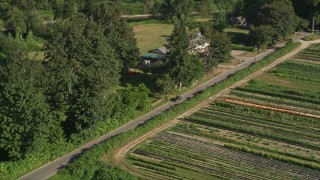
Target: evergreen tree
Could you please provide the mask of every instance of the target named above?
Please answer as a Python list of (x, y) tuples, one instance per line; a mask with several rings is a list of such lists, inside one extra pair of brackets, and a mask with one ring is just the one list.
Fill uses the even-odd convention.
[(189, 54), (189, 39), (187, 34), (185, 25), (181, 22), (177, 22), (175, 25), (174, 30), (169, 43), (169, 53), (167, 56), (168, 73), (170, 77), (174, 80), (176, 84), (180, 86), (185, 85), (185, 86), (190, 85), (194, 81), (198, 79), (202, 76), (203, 72), (203, 67), (198, 57), (194, 55)]
[(193, 10), (194, 2), (193, 0), (165, 0), (164, 3), (161, 8), (161, 13), (168, 19), (173, 20), (177, 19), (181, 21), (186, 19), (191, 16), (192, 10)]
[(78, 132), (84, 129), (91, 127), (97, 122), (105, 120), (111, 114), (112, 104), (107, 103), (112, 96), (113, 90), (119, 81), (120, 62), (104, 33), (103, 28), (99, 25), (82, 17), (75, 17), (63, 22), (57, 29), (52, 38), (48, 43), (45, 50), (46, 54), (45, 63), (45, 67), (49, 81), (48, 92), (51, 97), (52, 105), (59, 109), (64, 110), (68, 118), (65, 123), (66, 132), (71, 133)]
[[(0, 151), (4, 153), (11, 160), (17, 160), (35, 152), (41, 152), (46, 146), (50, 142), (63, 138), (57, 131), (61, 130), (59, 122), (53, 118), (53, 114), (48, 104), (41, 88), (38, 80), (41, 76), (42, 72), (42, 65), (38, 62), (32, 61), (26, 58), (26, 53), (19, 49), (11, 49), (19, 46), (12, 40), (1, 37), (0, 50), (3, 55), (0, 67), (0, 142)], [(51, 130), (55, 128), (55, 132)]]
[(122, 69), (122, 73), (127, 73), (128, 68), (132, 67), (138, 64), (140, 60), (140, 55), (136, 40), (134, 36), (133, 30), (128, 24), (125, 19), (121, 17), (120, 6), (119, 2), (109, 4), (105, 2), (93, 2), (89, 1), (84, 10), (83, 10), (85, 14), (99, 25), (102, 29), (104, 34), (107, 38), (108, 43), (111, 44), (115, 51), (115, 53), (121, 61)]

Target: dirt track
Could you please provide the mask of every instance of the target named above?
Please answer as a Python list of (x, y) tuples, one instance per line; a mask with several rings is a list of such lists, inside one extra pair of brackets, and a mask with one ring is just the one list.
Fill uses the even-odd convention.
[(264, 73), (272, 68), (276, 66), (280, 63), (292, 57), (301, 51), (307, 48), (311, 45), (320, 43), (320, 39), (315, 41), (301, 41), (301, 46), (272, 63), (258, 71), (241, 80), (219, 92), (193, 108), (186, 112), (169, 122), (143, 135), (128, 144), (116, 151), (114, 155), (113, 154), (112, 159), (116, 164), (132, 173), (137, 175), (139, 176), (143, 176), (143, 174), (139, 174), (139, 171), (138, 171), (127, 163), (125, 157), (126, 155), (130, 150), (131, 149), (136, 146), (140, 143), (162, 131), (177, 124), (181, 118), (185, 117), (189, 115), (207, 105), (219, 97), (220, 97), (236, 87), (248, 82), (258, 76)]

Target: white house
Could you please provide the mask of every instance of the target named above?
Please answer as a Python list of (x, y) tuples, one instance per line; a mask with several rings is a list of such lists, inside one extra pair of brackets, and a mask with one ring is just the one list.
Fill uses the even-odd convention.
[(211, 43), (208, 43), (203, 35), (199, 32), (198, 34), (197, 32), (196, 38), (192, 39), (190, 42), (190, 48), (189, 53), (191, 54), (202, 53), (206, 51), (210, 44)]

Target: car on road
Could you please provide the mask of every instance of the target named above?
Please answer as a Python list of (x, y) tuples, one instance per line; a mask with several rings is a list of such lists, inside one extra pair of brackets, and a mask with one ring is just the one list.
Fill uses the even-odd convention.
[(178, 96), (174, 98), (171, 100), (174, 102), (179, 102), (182, 98), (182, 96)]

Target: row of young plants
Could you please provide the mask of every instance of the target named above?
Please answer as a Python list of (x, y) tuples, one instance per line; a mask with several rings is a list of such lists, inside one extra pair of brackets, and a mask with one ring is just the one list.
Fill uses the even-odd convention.
[[(221, 175), (225, 173), (229, 176), (234, 178), (236, 177), (240, 178), (254, 176), (255, 174), (266, 173), (262, 171), (251, 170), (250, 168), (239, 167), (237, 163), (228, 162), (227, 159), (216, 158), (216, 156), (212, 156), (194, 151), (189, 148), (187, 149), (180, 146), (172, 146), (175, 144), (161, 145), (156, 145), (152, 143), (152, 145), (149, 145), (140, 149), (138, 153), (149, 156), (154, 157), (167, 159), (171, 162), (183, 164), (195, 169), (199, 168), (202, 172), (206, 172), (213, 175)], [(257, 178), (257, 176), (254, 177)]]
[(306, 102), (318, 105), (320, 105), (320, 100), (308, 97), (299, 96), (287, 94), (286, 93), (272, 92), (267, 90), (263, 90), (254, 88), (244, 87), (237, 87), (236, 90), (241, 91), (253, 93), (259, 94), (276, 97), (282, 98), (289, 99), (297, 101)]
[(245, 126), (254, 128), (259, 129), (263, 129), (267, 132), (272, 132), (276, 134), (290, 135), (287, 137), (294, 136), (299, 137), (306, 140), (316, 142), (319, 137), (319, 134), (315, 131), (314, 133), (310, 133), (306, 130), (304, 131), (297, 128), (286, 125), (282, 125), (277, 123), (271, 122), (267, 120), (263, 119), (251, 117), (243, 117), (239, 115), (237, 115), (215, 111), (207, 112), (201, 111), (203, 112), (198, 112), (193, 115), (193, 116), (215, 121), (219, 121), (229, 123), (233, 123), (237, 122), (241, 123), (241, 126)]
[(208, 109), (217, 109), (221, 111), (225, 111), (233, 113), (245, 114), (251, 116), (258, 117), (271, 121), (282, 123), (298, 125), (309, 127), (320, 127), (320, 123), (318, 119), (301, 116), (297, 116), (292, 114), (276, 112), (277, 111), (272, 111), (261, 109), (244, 106), (227, 103), (221, 102), (215, 102), (215, 103), (211, 105)]
[(269, 140), (270, 143), (260, 142), (259, 141), (259, 137), (252, 135), (242, 134), (247, 136), (245, 137), (247, 138), (243, 138), (236, 132), (235, 131), (233, 135), (230, 135), (229, 132), (227, 137), (225, 134), (220, 134), (215, 131), (210, 131), (198, 129), (191, 129), (185, 126), (181, 127), (178, 125), (172, 129), (176, 132), (183, 133), (200, 137), (203, 137), (211, 139), (228, 144), (234, 144), (244, 146), (263, 151), (267, 153), (279, 154), (281, 155), (290, 157), (300, 159), (307, 161), (318, 163), (320, 163), (320, 159), (314, 158), (315, 157), (306, 156), (306, 151), (310, 151), (310, 149), (303, 148), (299, 148), (299, 152), (287, 152), (285, 149), (288, 144), (280, 146), (278, 145), (276, 141)]
[(320, 138), (319, 133), (319, 131), (304, 126), (300, 126), (291, 124), (285, 124), (278, 121), (269, 121), (268, 119), (264, 119), (257, 116), (255, 117), (251, 117), (244, 113), (243, 112), (243, 117), (241, 113), (226, 112), (222, 111), (213, 109), (206, 109), (208, 110), (203, 110), (198, 112), (199, 116), (201, 117), (205, 117), (212, 118), (221, 116), (224, 117), (229, 117), (232, 119), (237, 119), (242, 122), (250, 124), (254, 126), (260, 127), (268, 129), (273, 129), (276, 131), (283, 131), (292, 132), (298, 135), (299, 135), (311, 138)]
[(277, 129), (281, 129), (294, 130), (299, 131), (298, 134), (314, 134), (309, 137), (319, 136), (319, 130), (314, 129), (314, 127), (319, 127), (320, 124), (318, 120), (313, 118), (309, 118), (301, 116), (297, 116), (285, 113), (273, 111), (270, 111), (262, 109), (258, 109), (251, 107), (244, 106), (231, 104), (222, 103), (228, 105), (233, 108), (223, 108), (216, 105), (207, 108), (202, 110), (198, 113), (204, 112), (203, 113), (211, 115), (213, 113), (220, 116), (228, 116), (234, 118), (239, 118), (240, 120), (244, 120), (250, 122), (260, 123), (262, 125), (276, 126)]
[(316, 169), (320, 169), (320, 160), (309, 157), (306, 157), (305, 154), (295, 154), (287, 152), (284, 150), (278, 147), (272, 147), (264, 145), (254, 142), (248, 142), (247, 140), (243, 140), (235, 137), (234, 138), (230, 138), (222, 135), (219, 135), (215, 133), (211, 133), (207, 131), (202, 131), (198, 130), (198, 131), (190, 130), (183, 128), (175, 128), (174, 131), (177, 132), (184, 133), (201, 137), (203, 137), (219, 141), (224, 143), (224, 146), (228, 147), (232, 147), (234, 149), (251, 153), (263, 156), (269, 158), (271, 158), (303, 166)]
[(320, 54), (320, 46), (318, 45), (314, 45), (312, 46), (298, 54), (298, 56), (296, 57), (303, 58), (314, 58), (314, 60), (320, 60), (319, 56)]
[[(154, 151), (146, 150), (140, 150), (135, 152), (137, 155), (164, 161), (172, 165), (174, 164), (174, 167), (176, 167), (175, 175), (176, 175), (181, 178), (187, 178), (186, 173), (187, 175), (187, 171), (190, 172), (190, 171), (196, 173), (209, 173), (205, 171), (203, 171), (204, 167), (199, 164), (198, 165), (199, 161), (195, 160), (191, 160), (192, 156), (184, 154), (184, 156), (178, 156), (180, 155), (176, 152), (172, 152), (166, 153), (166, 151), (170, 151), (170, 150), (162, 148), (158, 148), (160, 149)], [(140, 169), (140, 171), (144, 171), (147, 169)], [(134, 161), (133, 163), (131, 162), (132, 165), (135, 165)], [(140, 172), (143, 173), (145, 172)], [(162, 175), (164, 174), (159, 174)]]
[(311, 112), (315, 114), (320, 114), (320, 106), (317, 106), (313, 104), (305, 102), (291, 100), (289, 99), (277, 97), (268, 96), (255, 93), (240, 91), (234, 89), (230, 92), (231, 98), (239, 100), (249, 100), (253, 102), (263, 104), (263, 105), (272, 104), (272, 105), (284, 108), (286, 108), (286, 106), (295, 107), (303, 109), (304, 112)]
[(318, 53), (312, 52), (308, 51), (310, 52), (303, 52), (301, 53), (296, 57), (300, 58), (305, 59), (316, 60), (314, 61), (320, 60), (319, 55)]
[[(121, 134), (111, 139), (106, 142), (100, 144), (93, 148), (89, 150), (83, 155), (72, 163), (65, 169), (60, 172), (56, 177), (56, 179), (62, 178), (61, 179), (65, 178), (70, 179), (71, 176), (74, 179), (93, 179), (93, 173), (84, 173), (87, 171), (94, 172), (106, 170), (111, 167), (113, 167), (112, 163), (106, 164), (101, 165), (101, 157), (106, 154), (110, 155), (114, 150), (120, 147), (134, 139), (139, 136), (169, 121), (173, 118), (193, 107), (197, 104), (227, 87), (244, 78), (256, 71), (269, 64), (293, 50), (299, 46), (300, 46), (300, 43), (288, 43), (285, 47), (281, 49), (262, 60), (243, 70), (239, 71), (225, 80), (220, 82), (213, 86), (203, 91), (204, 92), (195, 96), (189, 100), (182, 103), (163, 113), (156, 117), (152, 120), (140, 126), (135, 129)], [(6, 173), (4, 177), (7, 179), (15, 179), (24, 172), (17, 173)], [(119, 175), (119, 177), (128, 173), (118, 170), (110, 174), (115, 175)], [(12, 168), (12, 172), (16, 172), (15, 170), (19, 171), (19, 168), (24, 168), (15, 163), (16, 168)], [(134, 179), (134, 176), (128, 176), (127, 179)], [(100, 134), (98, 133), (92, 133), (95, 134)], [(96, 130), (100, 132), (99, 129)]]
[(304, 75), (310, 73), (315, 74), (319, 74), (320, 65), (316, 64), (314, 64), (307, 62), (301, 62), (291, 61), (287, 61), (283, 63), (282, 63), (277, 66), (275, 70), (271, 71), (272, 72), (279, 70), (280, 72), (284, 72), (284, 73), (292, 71), (294, 71), (294, 73), (304, 73)]
[(251, 125), (251, 124), (241, 122), (241, 125), (239, 124), (240, 122), (235, 119), (231, 120), (228, 120), (228, 118), (215, 117), (215, 120), (202, 117), (195, 116), (191, 116), (187, 118), (186, 119), (186, 120), (192, 122), (208, 126), (216, 127), (233, 131), (237, 131), (239, 132), (251, 134), (284, 142), (295, 145), (299, 145), (305, 147), (318, 150), (320, 149), (320, 145), (316, 142), (310, 142), (305, 140), (307, 139), (299, 139), (302, 137), (296, 135), (292, 133), (288, 134), (286, 132), (282, 131), (277, 131), (263, 128)]
[(285, 78), (289, 80), (299, 80), (303, 81), (308, 82), (320, 83), (320, 79), (316, 78), (320, 76), (320, 65), (313, 65), (313, 64), (290, 61), (289, 62), (283, 63), (278, 66), (275, 70), (271, 71), (272, 75), (273, 75), (277, 76), (281, 78)]
[[(195, 163), (204, 168), (209, 168), (218, 169), (224, 173), (228, 173), (232, 172), (233, 175), (237, 175), (241, 177), (260, 176), (265, 175), (268, 169), (257, 169), (259, 162), (254, 165), (246, 164), (242, 164), (239, 168), (239, 163), (235, 162), (238, 160), (244, 163), (242, 158), (247, 155), (238, 152), (233, 152), (238, 155), (234, 156), (228, 154), (222, 155), (224, 151), (234, 151), (230, 150), (226, 150), (225, 148), (219, 150), (215, 149), (212, 151), (201, 150), (197, 149), (200, 145), (190, 146), (190, 144), (194, 144), (196, 142), (188, 141), (186, 146), (182, 143), (183, 139), (176, 139), (171, 140), (167, 140), (168, 144), (164, 144), (162, 143), (159, 145), (153, 141), (149, 144), (143, 147), (144, 148), (139, 148), (141, 155), (145, 155), (147, 154), (159, 157), (160, 156), (166, 158), (182, 160), (187, 164), (191, 162)], [(288, 175), (284, 175), (280, 178), (288, 178)], [(259, 158), (257, 155), (254, 159)], [(175, 135), (169, 135), (171, 137)], [(271, 163), (277, 163), (276, 161)], [(196, 139), (192, 141), (197, 141)], [(299, 166), (297, 167), (294, 168), (299, 168)], [(218, 154), (216, 153), (221, 152)]]

